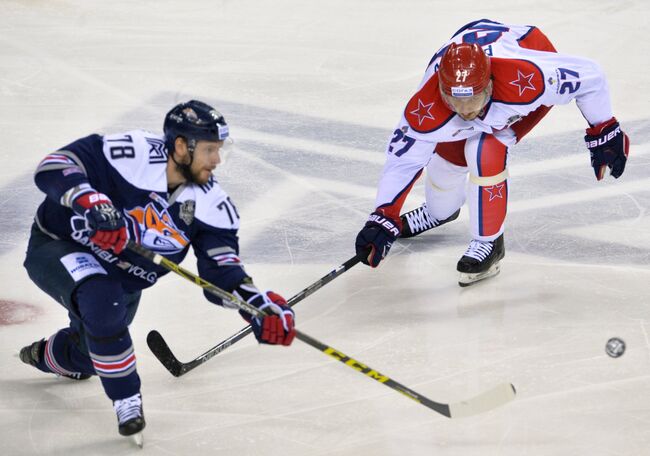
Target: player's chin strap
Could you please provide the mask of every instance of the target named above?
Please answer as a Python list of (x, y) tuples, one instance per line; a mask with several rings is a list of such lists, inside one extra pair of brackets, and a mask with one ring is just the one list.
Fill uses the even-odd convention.
[[(489, 411), (513, 400), (516, 394), (514, 386), (508, 383), (501, 384), (473, 398), (453, 404), (439, 403), (425, 397), (398, 382), (337, 350), (321, 342), (296, 329), (296, 338), (368, 377), (402, 394), (412, 400), (444, 416), (451, 418), (465, 417)], [(254, 316), (261, 316), (263, 312), (251, 305), (200, 277), (185, 269), (161, 255), (153, 252), (130, 240), (127, 245), (128, 249), (148, 259), (154, 263), (188, 280), (201, 287), (206, 291), (218, 297), (224, 301), (229, 301), (240, 309)]]

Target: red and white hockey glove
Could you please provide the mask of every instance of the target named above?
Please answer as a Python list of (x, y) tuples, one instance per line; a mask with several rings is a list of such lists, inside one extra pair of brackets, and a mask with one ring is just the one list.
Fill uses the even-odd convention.
[(118, 211), (107, 196), (101, 193), (95, 192), (90, 192), (80, 196), (73, 201), (72, 206), (74, 211), (85, 218), (87, 227), (90, 231), (90, 240), (96, 245), (104, 250), (112, 249), (117, 254), (121, 253), (129, 239), (128, 235), (127, 224), (120, 211)]
[(259, 343), (277, 345), (283, 345), (287, 346), (291, 344), (296, 335), (294, 326), (295, 318), (293, 310), (287, 306), (286, 300), (281, 296), (271, 291), (267, 291), (262, 293), (257, 293), (246, 301), (267, 314), (263, 317), (257, 317), (253, 318), (247, 313), (240, 311), (245, 320), (251, 324), (255, 336)]
[(605, 174), (606, 168), (609, 167), (611, 176), (618, 178), (623, 174), (628, 156), (629, 152), (629, 137), (622, 131), (618, 122), (614, 116), (610, 119), (593, 127), (586, 129), (585, 141), (587, 147), (590, 151), (591, 159), (591, 165), (594, 169), (597, 180), (602, 180)]

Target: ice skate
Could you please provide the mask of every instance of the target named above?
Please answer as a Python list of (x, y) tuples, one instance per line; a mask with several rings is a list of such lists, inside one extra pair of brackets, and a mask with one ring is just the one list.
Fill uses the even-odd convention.
[(399, 237), (402, 238), (408, 238), (416, 236), (424, 232), (454, 220), (458, 217), (460, 210), (459, 209), (446, 219), (440, 220), (432, 218), (428, 210), (425, 202), (421, 206), (400, 216), (402, 224), (402, 231)]
[(505, 255), (503, 234), (495, 240), (486, 242), (482, 241), (472, 240), (468, 248), (463, 256), (459, 261), (457, 265), (457, 269), (460, 273), (459, 284), (462, 288), (473, 284), (479, 281), (495, 276), (500, 272), (500, 261)]
[(146, 425), (143, 413), (142, 400), (141, 393), (136, 394), (124, 399), (114, 401), (113, 405), (117, 415), (118, 421), (118, 429), (120, 434), (124, 436), (130, 436), (139, 447), (143, 447), (143, 437), (142, 432)]
[[(44, 339), (35, 342), (30, 345), (24, 347), (20, 350), (19, 355), (20, 360), (26, 364), (36, 367), (43, 359), (46, 343)], [(74, 380), (84, 380), (88, 379), (92, 376), (78, 372), (71, 372), (67, 374), (52, 372), (58, 376), (60, 376)]]

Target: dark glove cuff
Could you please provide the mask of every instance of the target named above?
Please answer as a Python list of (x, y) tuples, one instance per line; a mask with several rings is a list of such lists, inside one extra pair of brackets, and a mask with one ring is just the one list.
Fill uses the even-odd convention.
[(252, 297), (260, 293), (259, 289), (254, 284), (251, 277), (247, 276), (234, 288), (233, 293), (243, 300), (248, 302)]
[(371, 225), (376, 225), (380, 227), (389, 234), (395, 238), (399, 237), (401, 230), (401, 223), (395, 221), (387, 217), (381, 213), (377, 211), (371, 213), (366, 223), (366, 226)]
[[(246, 276), (233, 291), (236, 296), (254, 306), (259, 307), (264, 302), (260, 292), (253, 282), (251, 277)], [(240, 309), (238, 310), (243, 319), (249, 323), (251, 322), (254, 317), (244, 310)], [(258, 300), (253, 298), (257, 297), (261, 298)]]

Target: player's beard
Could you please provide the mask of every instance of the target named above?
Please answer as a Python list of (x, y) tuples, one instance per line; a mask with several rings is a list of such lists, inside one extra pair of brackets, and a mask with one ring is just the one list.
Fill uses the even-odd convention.
[(201, 185), (208, 183), (212, 175), (212, 171), (215, 167), (209, 168), (202, 167), (197, 170), (194, 169), (195, 162), (193, 153), (190, 153), (190, 163), (179, 163), (172, 153), (171, 158), (177, 171), (181, 174), (187, 183), (191, 183)]
[[(203, 185), (207, 183), (210, 179), (211, 173), (207, 172), (204, 173), (205, 170), (202, 168), (198, 170), (193, 170), (191, 165), (176, 165), (178, 169), (186, 180), (187, 183), (191, 183), (199, 185)], [(201, 177), (204, 175), (205, 173), (205, 177)]]
[(190, 155), (190, 160), (189, 164), (185, 163), (179, 163), (176, 158), (174, 153), (172, 151), (170, 157), (174, 164), (176, 171), (182, 175), (186, 182), (191, 183), (195, 183), (195, 173), (192, 171), (193, 157), (194, 156)]
[(186, 181), (187, 182), (194, 182), (194, 177), (193, 173), (191, 169), (191, 164), (189, 165), (184, 164), (182, 165), (176, 162), (175, 163), (176, 169), (180, 172)]
[[(192, 178), (190, 181), (194, 183), (199, 185), (203, 185), (207, 183), (211, 177), (212, 173), (204, 169), (200, 169), (199, 171), (192, 171), (190, 168), (190, 171)], [(205, 177), (201, 176), (205, 175)]]
[[(210, 180), (211, 172), (204, 173), (205, 169), (201, 168), (197, 171), (192, 169), (193, 161), (189, 164), (180, 164), (174, 160), (174, 164), (176, 168), (183, 176), (187, 183), (193, 183), (198, 185), (202, 185), (206, 184)], [(206, 174), (206, 177), (202, 177), (203, 174)]]

